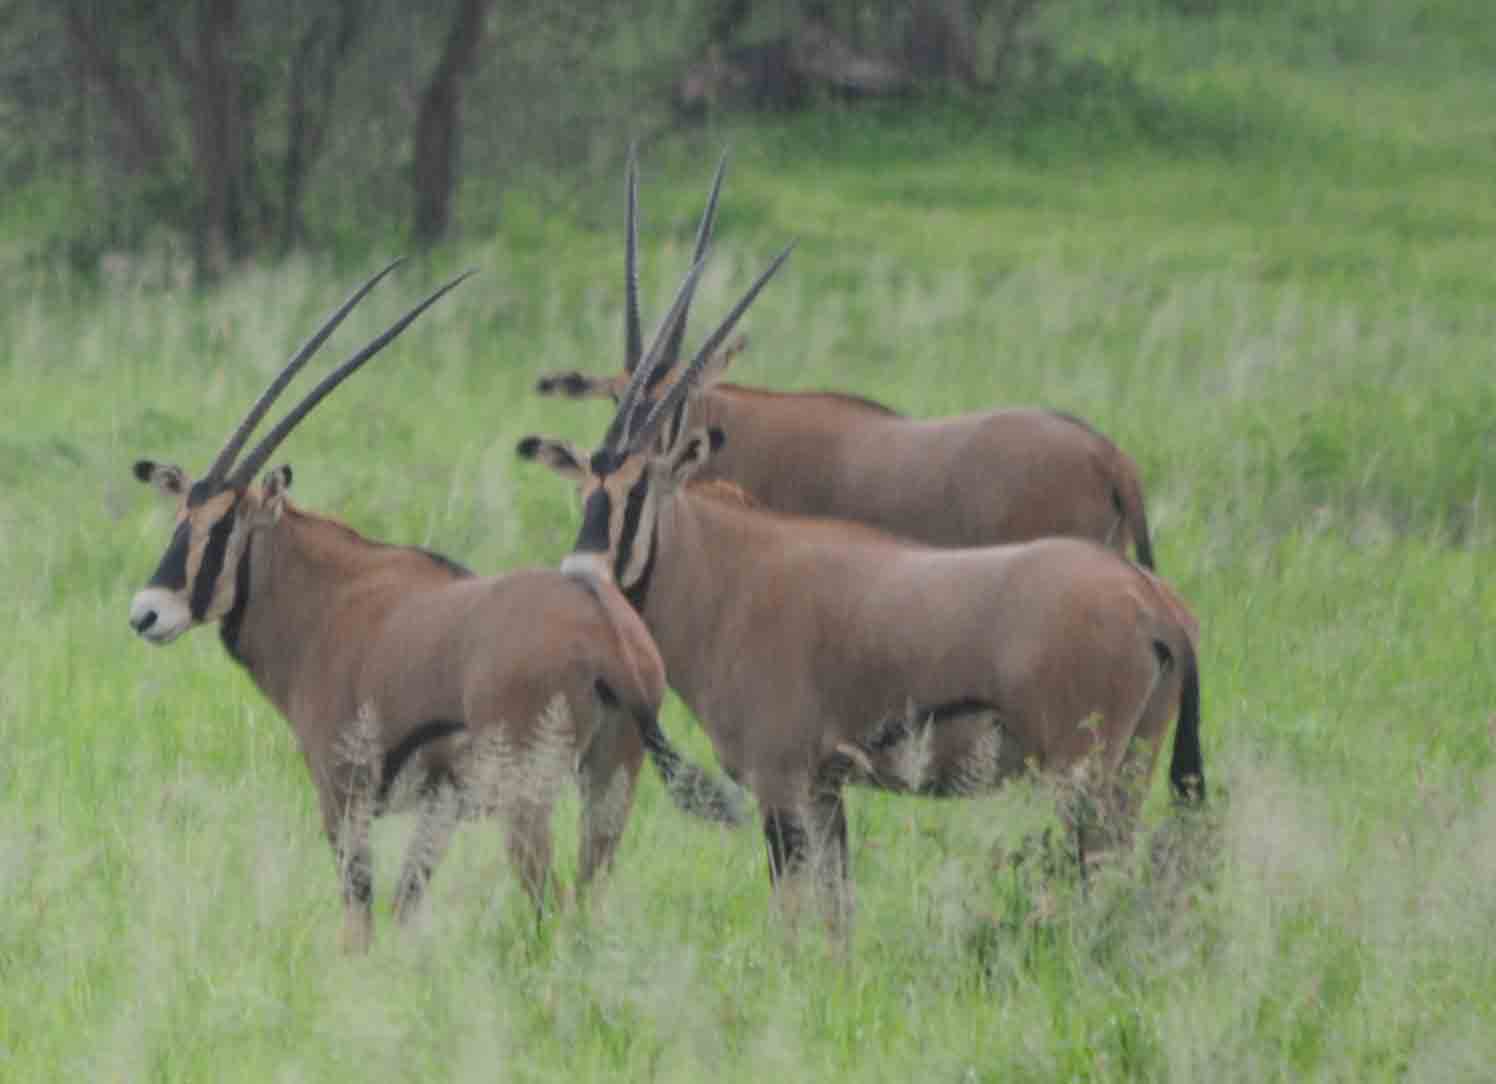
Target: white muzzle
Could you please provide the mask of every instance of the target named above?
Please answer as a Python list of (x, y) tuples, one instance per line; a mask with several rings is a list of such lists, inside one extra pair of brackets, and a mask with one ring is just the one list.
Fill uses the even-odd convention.
[(185, 632), (193, 624), (189, 608), (176, 594), (162, 587), (147, 587), (136, 594), (132, 600), (129, 619), (132, 628), (143, 638), (154, 644), (167, 644)]

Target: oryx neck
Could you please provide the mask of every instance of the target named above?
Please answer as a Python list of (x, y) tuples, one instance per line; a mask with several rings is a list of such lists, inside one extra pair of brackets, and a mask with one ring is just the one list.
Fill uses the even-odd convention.
[(724, 643), (733, 614), (731, 601), (740, 579), (742, 539), (732, 530), (734, 508), (719, 499), (694, 495), (688, 490), (675, 492), (662, 501), (654, 536), (656, 558), (641, 614), (664, 659), (669, 683), (687, 702), (710, 731), (712, 712), (705, 699), (714, 684), (713, 666), (732, 665), (726, 654), (713, 650), (712, 645)]
[(291, 691), (301, 669), (324, 654), (322, 639), (337, 636), (336, 617), (342, 603), (355, 595), (368, 602), (385, 595), (392, 601), (411, 591), (425, 589), (461, 577), (466, 571), (440, 557), (415, 548), (385, 545), (365, 538), (338, 521), (287, 506), (278, 521), (252, 532), (239, 583), (248, 582), (247, 599), (233, 626), (225, 625), (221, 630), (231, 654), (249, 670), (257, 685), (286, 714)]

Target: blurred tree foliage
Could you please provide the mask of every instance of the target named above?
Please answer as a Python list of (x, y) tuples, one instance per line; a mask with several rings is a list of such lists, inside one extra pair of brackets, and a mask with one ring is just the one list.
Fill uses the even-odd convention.
[(845, 99), (912, 93), (936, 83), (988, 88), (1006, 78), (1042, 0), (624, 0), (557, 5), (538, 0), (447, 0), (419, 7), (390, 0), (75, 0), (0, 0), (0, 174), (13, 200), (0, 219), (27, 239), (29, 255), (91, 271), (112, 254), (159, 250), (208, 280), (245, 260), (397, 227), (422, 245), (441, 241), (454, 227), (455, 192), (465, 178), (482, 194), (474, 227), (492, 226), (504, 187), (527, 173), (552, 174), (613, 160), (624, 144), (725, 108), (795, 109), (830, 94)]

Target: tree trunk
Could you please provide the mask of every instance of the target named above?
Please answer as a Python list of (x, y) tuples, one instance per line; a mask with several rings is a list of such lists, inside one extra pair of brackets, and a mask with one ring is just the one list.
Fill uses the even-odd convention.
[(67, 34), (82, 71), (100, 86), (125, 135), (124, 155), (127, 165), (134, 170), (146, 170), (159, 166), (166, 157), (166, 140), (155, 119), (155, 111), (140, 88), (129, 76), (112, 47), (98, 31), (94, 14), (86, 4), (73, 0), (63, 6), (63, 18)]
[(906, 62), (911, 73), (918, 79), (953, 79), (967, 85), (973, 85), (977, 80), (973, 43), (973, 22), (966, 0), (918, 0), (912, 5), (911, 18), (906, 45)]
[(300, 209), (306, 180), (321, 151), (331, 111), (338, 72), (361, 28), (359, 0), (341, 0), (336, 28), (325, 14), (316, 16), (298, 44), (291, 61), (287, 92), (287, 123), (286, 146), (282, 161), (279, 247), (283, 256), (302, 240), (304, 227)]
[(247, 174), (248, 118), (241, 102), (241, 73), (233, 53), (238, 29), (238, 0), (196, 0), (195, 55), (188, 56), (170, 23), (163, 21), (158, 28), (162, 48), (183, 87), (191, 112), (195, 178), (200, 190), (193, 242), (196, 269), (201, 278), (213, 279), (249, 253)]
[(460, 0), (442, 55), (421, 98), (415, 129), (412, 179), (415, 201), (413, 231), (416, 242), (426, 247), (441, 239), (448, 229), (457, 174), (457, 146), (461, 80), (474, 61), (491, 0)]

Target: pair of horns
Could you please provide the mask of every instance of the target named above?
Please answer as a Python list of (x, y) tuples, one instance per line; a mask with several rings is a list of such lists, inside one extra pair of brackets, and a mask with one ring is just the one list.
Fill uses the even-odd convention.
[(601, 446), (622, 453), (642, 446), (663, 419), (671, 413), (693, 387), (707, 361), (711, 360), (763, 287), (789, 257), (795, 243), (782, 250), (708, 338), (664, 397), (657, 401), (635, 426), (635, 422), (642, 409), (639, 399), (642, 392), (657, 385), (678, 363), (691, 301), (707, 258), (727, 159), (726, 152), (721, 156), (697, 233), (692, 265), (646, 351), (643, 347), (638, 298), (637, 250), (638, 216), (638, 173), (636, 152), (631, 147), (627, 166), (625, 275), (626, 279), (625, 362), (630, 378)]
[[(626, 288), (626, 338), (625, 369), (631, 376), (638, 370), (643, 350), (639, 307), (637, 262), (638, 240), (638, 166), (636, 148), (631, 146), (627, 166), (626, 189), (626, 241), (625, 264)], [(693, 266), (702, 261), (712, 237), (721, 186), (729, 157), (724, 149), (715, 172), (706, 207), (699, 223), (692, 258)], [(686, 314), (666, 344), (665, 362), (658, 376), (662, 377), (678, 361), (686, 324)]]
[(257, 400), (219, 452), (204, 479), (231, 489), (244, 487), (295, 427), (334, 389), (398, 336), (430, 306), (475, 272), (468, 270), (434, 291), (389, 328), (327, 376), (281, 420), (235, 468), (234, 462), (245, 442), (284, 389), (351, 311), (380, 281), (403, 262), (403, 258), (394, 261), (364, 282), (324, 323), (295, 354)]

